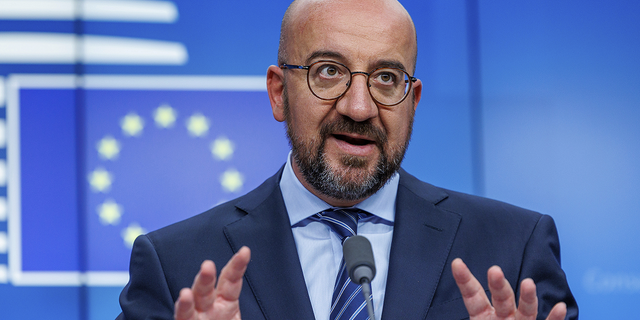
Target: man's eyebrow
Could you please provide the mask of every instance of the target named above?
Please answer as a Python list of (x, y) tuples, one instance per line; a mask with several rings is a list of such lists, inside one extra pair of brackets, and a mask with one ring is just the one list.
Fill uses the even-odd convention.
[[(314, 52), (306, 59), (305, 64), (308, 65), (312, 63), (315, 59), (320, 58), (325, 58), (337, 60), (340, 62), (346, 60), (345, 56), (340, 53), (333, 51), (323, 51), (319, 50)], [(381, 68), (396, 68), (401, 69), (406, 71), (404, 64), (399, 61), (395, 60), (378, 60), (370, 65), (370, 70)]]
[(380, 60), (371, 65), (371, 69), (384, 68), (394, 68), (401, 69), (406, 71), (405, 65), (400, 62), (401, 61), (393, 60)]
[(330, 58), (339, 60), (344, 61), (344, 56), (341, 54), (337, 52), (333, 51), (315, 51), (306, 59), (305, 64), (309, 64), (314, 60), (318, 58)]

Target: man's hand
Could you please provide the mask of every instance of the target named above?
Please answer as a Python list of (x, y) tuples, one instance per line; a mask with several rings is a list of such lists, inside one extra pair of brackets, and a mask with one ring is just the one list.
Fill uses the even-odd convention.
[[(524, 279), (521, 284), (520, 297), (518, 305), (516, 307), (515, 295), (509, 283), (506, 279), (500, 267), (496, 266), (491, 267), (488, 271), (488, 283), (492, 298), (492, 304), (489, 300), (484, 289), (461, 259), (457, 258), (452, 263), (452, 269), (453, 275), (463, 297), (464, 303), (470, 316), (470, 320), (535, 320), (537, 315), (538, 307), (538, 302), (535, 283), (532, 279)], [(567, 312), (565, 303), (559, 302), (553, 308), (546, 320), (564, 320)]]
[(196, 276), (191, 288), (185, 288), (180, 291), (179, 297), (175, 304), (175, 311), (174, 318), (177, 320), (240, 320), (239, 297), (242, 286), (242, 279), (250, 259), (250, 250), (246, 247), (242, 247), (229, 261), (222, 270), (216, 287), (216, 269), (213, 261), (207, 260), (202, 263), (200, 271)]

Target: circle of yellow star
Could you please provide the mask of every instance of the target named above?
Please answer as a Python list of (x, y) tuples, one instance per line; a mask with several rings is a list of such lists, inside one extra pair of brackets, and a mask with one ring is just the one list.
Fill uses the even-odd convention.
[(109, 190), (112, 183), (113, 177), (111, 173), (102, 168), (98, 168), (92, 172), (89, 176), (89, 181), (93, 191), (96, 192), (106, 192)]
[(105, 225), (117, 225), (120, 221), (121, 216), (123, 211), (121, 206), (111, 199), (105, 200), (105, 202), (98, 206), (97, 210), (102, 224)]
[(127, 248), (132, 248), (134, 242), (137, 237), (141, 235), (146, 233), (147, 231), (140, 226), (139, 224), (135, 223), (130, 223), (129, 226), (122, 230), (121, 235), (124, 241), (125, 246), (129, 247)]
[(139, 116), (135, 113), (131, 112), (121, 119), (120, 125), (124, 134), (130, 136), (140, 136), (144, 127), (144, 120)]
[(230, 140), (223, 136), (213, 141), (210, 148), (214, 158), (221, 160), (228, 160), (233, 154), (235, 146)]
[(177, 117), (177, 111), (167, 104), (163, 104), (157, 108), (154, 112), (154, 120), (157, 126), (161, 128), (168, 128), (173, 127)]
[(98, 152), (101, 158), (107, 160), (112, 160), (116, 159), (119, 154), (120, 150), (120, 144), (117, 140), (110, 136), (106, 136), (98, 142), (97, 145)]
[(244, 177), (241, 173), (234, 169), (228, 169), (221, 175), (220, 180), (222, 186), (225, 191), (230, 192), (236, 192), (240, 190), (242, 186), (244, 181)]
[(186, 125), (190, 135), (195, 137), (199, 137), (203, 136), (207, 133), (209, 129), (210, 123), (209, 119), (199, 113), (197, 113), (188, 118)]

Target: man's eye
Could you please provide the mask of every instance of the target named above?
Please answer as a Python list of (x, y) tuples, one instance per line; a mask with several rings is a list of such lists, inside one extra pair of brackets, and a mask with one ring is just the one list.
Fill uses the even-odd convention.
[(384, 72), (382, 73), (380, 73), (377, 77), (377, 82), (378, 82), (382, 84), (392, 84), (395, 82), (395, 78), (396, 78), (393, 74)]
[(339, 74), (339, 70), (336, 66), (332, 65), (323, 65), (325, 66), (321, 66), (319, 70), (320, 75), (326, 77), (334, 77), (338, 75)]

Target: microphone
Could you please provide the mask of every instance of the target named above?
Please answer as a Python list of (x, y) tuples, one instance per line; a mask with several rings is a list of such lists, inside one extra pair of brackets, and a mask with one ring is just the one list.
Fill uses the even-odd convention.
[(370, 283), (374, 278), (376, 271), (372, 248), (370, 242), (363, 236), (356, 235), (346, 239), (343, 245), (343, 255), (349, 276), (353, 282), (362, 286), (362, 292), (365, 298), (367, 305), (367, 309), (370, 319), (375, 320), (372, 303), (370, 299), (371, 291)]

